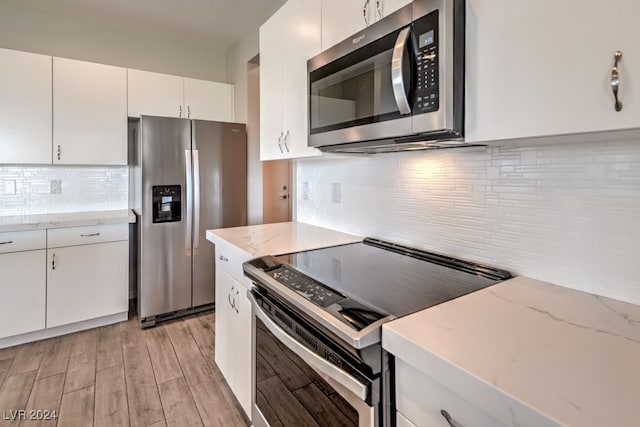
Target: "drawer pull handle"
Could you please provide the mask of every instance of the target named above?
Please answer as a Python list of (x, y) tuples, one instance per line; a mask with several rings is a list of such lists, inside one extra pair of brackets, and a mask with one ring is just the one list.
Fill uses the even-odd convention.
[(363, 6), (363, 19), (366, 26), (370, 25), (369, 24), (368, 9), (370, 1), (371, 0), (366, 0)]
[(102, 233), (97, 232), (99, 233), (83, 234), (79, 235), (82, 237), (93, 237), (98, 236)]
[(453, 420), (451, 416), (446, 410), (442, 409), (440, 412), (444, 418), (445, 418), (448, 423), (450, 427), (459, 427), (459, 425)]
[(236, 292), (234, 299), (234, 308), (237, 314), (239, 314), (239, 310), (237, 304), (236, 305), (237, 299), (235, 299), (239, 296), (239, 292), (237, 289)]
[(11, 244), (14, 242), (12, 241), (7, 241), (3, 242), (0, 242), (0, 245)]
[(52, 270), (55, 270), (56, 268), (56, 257), (55, 252), (52, 257)]
[(622, 56), (622, 51), (615, 51), (614, 56), (614, 65), (612, 69), (611, 76), (611, 85), (614, 97), (615, 102), (614, 107), (617, 112), (622, 111), (622, 104), (618, 98), (619, 78), (619, 74), (618, 63)]
[(219, 257), (219, 261), (220, 260), (224, 262), (228, 262), (230, 260), (222, 255), (219, 256)]

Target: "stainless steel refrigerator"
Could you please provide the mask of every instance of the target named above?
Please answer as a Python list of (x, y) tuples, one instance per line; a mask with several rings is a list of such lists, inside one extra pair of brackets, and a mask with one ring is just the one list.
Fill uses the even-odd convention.
[(215, 269), (214, 246), (204, 238), (207, 229), (247, 225), (247, 160), (246, 127), (242, 124), (145, 116), (139, 120), (131, 120), (129, 124), (130, 152), (130, 204), (137, 216), (137, 232), (132, 244), (136, 245), (137, 259), (131, 262), (137, 267), (137, 302), (138, 316), (142, 327), (153, 326), (158, 321), (213, 308), (215, 292)]

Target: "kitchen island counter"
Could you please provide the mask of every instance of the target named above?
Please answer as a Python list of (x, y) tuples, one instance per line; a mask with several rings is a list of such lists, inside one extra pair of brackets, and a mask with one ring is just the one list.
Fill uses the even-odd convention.
[(136, 223), (136, 217), (134, 213), (126, 208), (121, 210), (92, 211), (82, 212), (73, 212), (9, 216), (0, 216), (0, 232), (11, 232), (31, 230), (71, 227), (115, 224), (132, 223)]
[(360, 237), (332, 230), (297, 222), (280, 223), (245, 226), (211, 230), (207, 230), (207, 239), (214, 243), (219, 239), (223, 240), (254, 257), (266, 255), (279, 255), (294, 252), (358, 242), (363, 241)]
[(518, 277), (389, 323), (383, 327), (383, 347), (403, 362), (428, 376), (505, 425), (531, 426), (564, 425), (585, 427), (606, 425), (635, 426), (640, 418), (640, 364), (640, 306), (630, 304), (522, 277)]

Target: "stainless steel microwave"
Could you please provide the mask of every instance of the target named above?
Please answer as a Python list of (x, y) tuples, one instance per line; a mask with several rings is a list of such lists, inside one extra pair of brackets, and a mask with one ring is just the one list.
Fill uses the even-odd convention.
[(308, 61), (308, 95), (309, 145), (330, 152), (363, 153), (464, 146), (464, 88), (465, 0), (415, 0), (415, 1), (318, 55)]

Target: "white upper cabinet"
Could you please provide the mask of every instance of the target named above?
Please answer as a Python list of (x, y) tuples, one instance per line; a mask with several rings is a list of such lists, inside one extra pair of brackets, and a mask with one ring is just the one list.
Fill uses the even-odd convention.
[(142, 115), (146, 115), (166, 117), (185, 117), (183, 102), (183, 90), (184, 82), (182, 77), (139, 70), (128, 69), (128, 116), (133, 117), (139, 117)]
[(0, 49), (0, 164), (16, 164), (51, 163), (52, 119), (52, 57), (4, 49)]
[(308, 135), (308, 115), (307, 60), (320, 52), (321, 44), (321, 8), (320, 3), (314, 0), (288, 0), (260, 29), (260, 50), (261, 66), (260, 74), (261, 160), (285, 159), (319, 155), (319, 150), (307, 147)]
[(127, 165), (127, 70), (124, 68), (54, 57), (53, 62), (53, 164)]
[(233, 122), (234, 118), (234, 86), (229, 84), (189, 78), (184, 78), (184, 103), (187, 113), (187, 117), (193, 119), (218, 121), (227, 122)]
[[(640, 47), (636, 18), (640, 15), (640, 2), (633, 0), (622, 0), (603, 8), (603, 2), (574, 0), (560, 2), (540, 1), (508, 2), (496, 0), (469, 0), (467, 4), (466, 73), (466, 141), (491, 141), (627, 129), (640, 128)], [(617, 113), (614, 107), (614, 99), (611, 82), (615, 50), (624, 53), (618, 65), (619, 75), (619, 98), (623, 109)]]
[(364, 14), (364, 1), (356, 0), (322, 0), (322, 51), (340, 42), (355, 33), (363, 29), (367, 26)]
[(138, 70), (128, 69), (128, 117), (137, 117), (146, 115), (230, 122), (234, 120), (233, 100), (235, 86), (228, 84)]
[(407, 4), (411, 3), (411, 0), (371, 0), (367, 2), (364, 0), (322, 0), (322, 49), (324, 50), (338, 43), (382, 18), (389, 15)]
[(380, 8), (382, 16), (383, 17), (387, 16), (391, 14), (401, 8), (411, 3), (412, 0), (379, 0)]
[(282, 44), (283, 29), (286, 24), (284, 14), (278, 11), (260, 28), (259, 42), (260, 54), (260, 160), (267, 160), (283, 158), (282, 145), (284, 122), (284, 87), (285, 83), (284, 68), (284, 48)]

